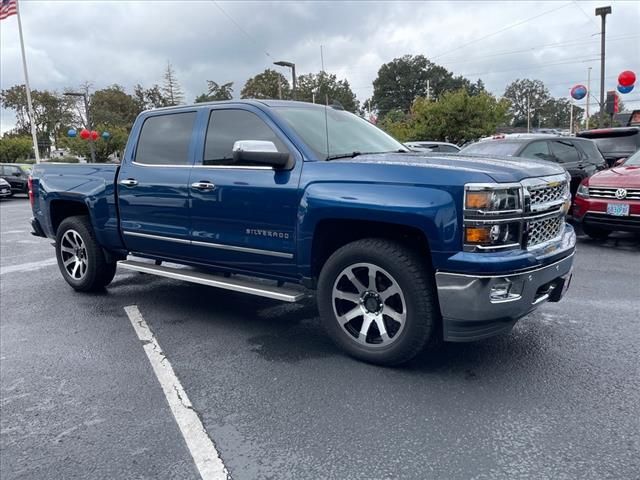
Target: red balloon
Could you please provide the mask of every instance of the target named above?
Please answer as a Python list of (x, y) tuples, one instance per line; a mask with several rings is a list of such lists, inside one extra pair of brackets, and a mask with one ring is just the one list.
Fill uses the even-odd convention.
[(628, 71), (624, 71), (619, 75), (618, 79), (618, 83), (624, 87), (626, 87), (630, 86), (634, 84), (636, 80), (636, 76), (634, 72), (627, 70)]
[(89, 131), (86, 129), (82, 129), (80, 133), (80, 137), (84, 140), (87, 140), (91, 135), (90, 131)]
[(94, 130), (90, 132), (91, 138), (91, 139), (95, 141), (99, 136), (98, 132)]

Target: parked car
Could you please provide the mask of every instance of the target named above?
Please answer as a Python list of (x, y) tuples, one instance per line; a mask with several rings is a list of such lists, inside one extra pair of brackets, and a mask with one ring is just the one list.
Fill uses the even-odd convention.
[(12, 164), (0, 164), (0, 177), (6, 180), (10, 184), (12, 193), (28, 193), (28, 188), (27, 182), (28, 178), (28, 174), (23, 171), (18, 165)]
[[(400, 364), (441, 340), (458, 342), (477, 340), (510, 330), (517, 320), (547, 301), (559, 301), (570, 284), (576, 233), (565, 221), (569, 205), (569, 177), (560, 166), (546, 162), (497, 159), (491, 162), (471, 157), (407, 153), (404, 146), (367, 121), (345, 111), (303, 102), (243, 100), (158, 109), (141, 113), (134, 124), (120, 165), (97, 164), (85, 165), (39, 164), (34, 167), (30, 188), (34, 234), (54, 239), (59, 268), (64, 279), (77, 291), (99, 290), (112, 281), (117, 267), (290, 302), (301, 301), (308, 293), (295, 287), (298, 283), (315, 290), (322, 321), (336, 344), (355, 357), (378, 364)], [(196, 271), (127, 259), (128, 255), (198, 267)]]
[(589, 130), (580, 132), (576, 135), (581, 138), (586, 138), (595, 141), (598, 147), (605, 159), (609, 167), (613, 167), (618, 160), (629, 157), (640, 149), (640, 126), (630, 126), (628, 127), (622, 127), (599, 129)]
[(404, 145), (408, 148), (413, 151), (431, 152), (446, 153), (456, 153), (460, 151), (460, 148), (454, 144), (445, 142), (425, 141), (413, 141), (411, 142), (405, 142)]
[(578, 190), (574, 201), (573, 210), (574, 217), (582, 226), (584, 232), (592, 238), (601, 239), (606, 238), (613, 231), (619, 231), (640, 232), (640, 150), (627, 160), (623, 165), (600, 172), (583, 181)]
[(527, 158), (549, 161), (561, 165), (571, 176), (571, 192), (573, 196), (581, 182), (596, 172), (606, 168), (606, 162), (594, 142), (590, 140), (571, 137), (563, 137), (552, 135), (533, 134), (529, 135), (520, 134), (516, 136), (499, 136), (470, 145), (461, 150), (461, 153), (465, 153), (485, 155), (498, 155)]
[(0, 178), (0, 198), (8, 197), (12, 195), (11, 188), (10, 184), (5, 180), (2, 178)]

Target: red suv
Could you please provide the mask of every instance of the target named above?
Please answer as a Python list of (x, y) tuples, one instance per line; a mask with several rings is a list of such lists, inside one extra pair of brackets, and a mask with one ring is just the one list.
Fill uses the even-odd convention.
[(640, 150), (633, 155), (621, 166), (602, 171), (582, 181), (576, 193), (573, 208), (573, 215), (576, 220), (581, 223), (585, 233), (593, 238), (605, 238), (613, 231), (619, 231), (640, 232)]

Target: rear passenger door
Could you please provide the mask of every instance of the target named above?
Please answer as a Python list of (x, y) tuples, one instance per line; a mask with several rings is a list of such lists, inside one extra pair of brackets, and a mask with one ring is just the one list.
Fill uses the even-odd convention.
[[(301, 156), (294, 146), (264, 112), (252, 106), (221, 106), (211, 110), (202, 127), (205, 133), (190, 179), (192, 185), (210, 185), (207, 189), (192, 188), (191, 192), (192, 252), (199, 261), (244, 271), (291, 275), (295, 274), (295, 242), (299, 199), (298, 185), (303, 162)], [(293, 168), (284, 170), (262, 165), (233, 163), (232, 150), (235, 141), (252, 140), (272, 141), (279, 152), (288, 152), (295, 161)]]
[(550, 141), (551, 152), (555, 160), (568, 171), (571, 176), (571, 193), (574, 195), (581, 181), (587, 176), (584, 171), (584, 166), (581, 153), (570, 140), (563, 140), (559, 139)]
[(189, 212), (190, 190), (188, 184), (194, 157), (196, 111), (173, 112), (169, 111), (150, 115), (144, 121), (139, 132), (132, 132), (132, 139), (138, 134), (138, 141), (134, 148), (128, 150), (119, 173), (117, 187), (121, 229), (127, 249), (135, 253), (148, 253), (175, 258), (186, 258), (188, 251), (190, 225)]

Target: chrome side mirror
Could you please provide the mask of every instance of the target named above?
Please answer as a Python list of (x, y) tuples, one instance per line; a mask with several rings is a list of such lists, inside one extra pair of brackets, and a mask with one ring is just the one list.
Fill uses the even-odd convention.
[(279, 152), (273, 142), (260, 140), (239, 140), (234, 143), (232, 151), (234, 163), (250, 163), (267, 165), (276, 168), (286, 168), (290, 163), (290, 155), (286, 152)]

